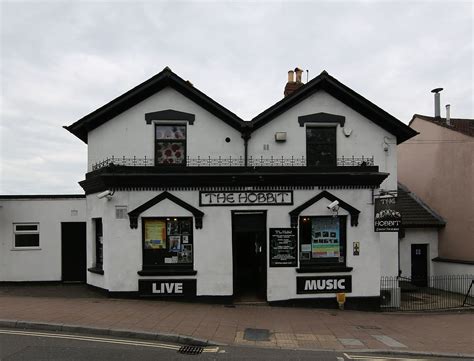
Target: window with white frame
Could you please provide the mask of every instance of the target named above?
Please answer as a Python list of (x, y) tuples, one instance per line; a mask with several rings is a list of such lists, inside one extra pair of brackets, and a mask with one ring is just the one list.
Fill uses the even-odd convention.
[(39, 240), (40, 236), (39, 227), (39, 223), (13, 223), (14, 241), (14, 248), (39, 248)]

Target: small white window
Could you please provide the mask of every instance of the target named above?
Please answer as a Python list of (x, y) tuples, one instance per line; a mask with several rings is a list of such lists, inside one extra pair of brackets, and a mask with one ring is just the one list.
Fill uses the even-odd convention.
[(39, 223), (16, 223), (18, 224), (13, 224), (14, 228), (14, 248), (39, 248)]
[(117, 206), (115, 207), (116, 219), (127, 219), (127, 206)]

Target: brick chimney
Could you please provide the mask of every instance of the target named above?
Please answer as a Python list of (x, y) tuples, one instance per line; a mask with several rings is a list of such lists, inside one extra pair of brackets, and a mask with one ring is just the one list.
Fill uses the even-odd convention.
[[(292, 70), (288, 71), (288, 81), (285, 87), (284, 92), (284, 96), (286, 97), (292, 93), (303, 85), (302, 80), (302, 76), (303, 70), (297, 67), (294, 71)], [(296, 81), (295, 78), (295, 74), (296, 76)]]

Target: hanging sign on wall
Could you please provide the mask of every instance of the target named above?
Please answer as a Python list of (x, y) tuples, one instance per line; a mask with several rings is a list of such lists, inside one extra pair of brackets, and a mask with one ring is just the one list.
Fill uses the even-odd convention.
[(402, 223), (402, 217), (397, 204), (397, 197), (386, 197), (384, 198), (376, 198), (374, 206), (374, 226), (375, 232), (397, 232), (400, 230)]
[(293, 205), (293, 191), (200, 191), (199, 196), (200, 206), (219, 206), (260, 205)]
[(270, 267), (297, 267), (297, 231), (295, 228), (270, 228)]

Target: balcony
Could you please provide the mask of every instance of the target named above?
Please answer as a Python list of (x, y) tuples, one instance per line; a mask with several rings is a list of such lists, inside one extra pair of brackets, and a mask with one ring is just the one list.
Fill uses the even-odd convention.
[[(244, 157), (219, 157), (215, 158), (198, 156), (197, 158), (186, 157), (186, 167), (278, 167), (306, 167), (307, 162), (305, 157), (273, 157), (268, 158), (260, 157), (248, 157), (246, 166)], [(141, 167), (153, 167), (168, 168), (181, 167), (178, 165), (156, 165), (154, 159), (146, 157), (142, 158), (132, 157), (134, 158), (120, 157), (113, 156), (102, 161), (97, 162), (92, 165), (92, 172), (105, 167), (112, 166)], [(345, 157), (343, 156), (336, 159), (336, 167), (374, 167), (374, 157), (353, 157)], [(313, 168), (328, 168), (326, 167), (310, 167)]]

